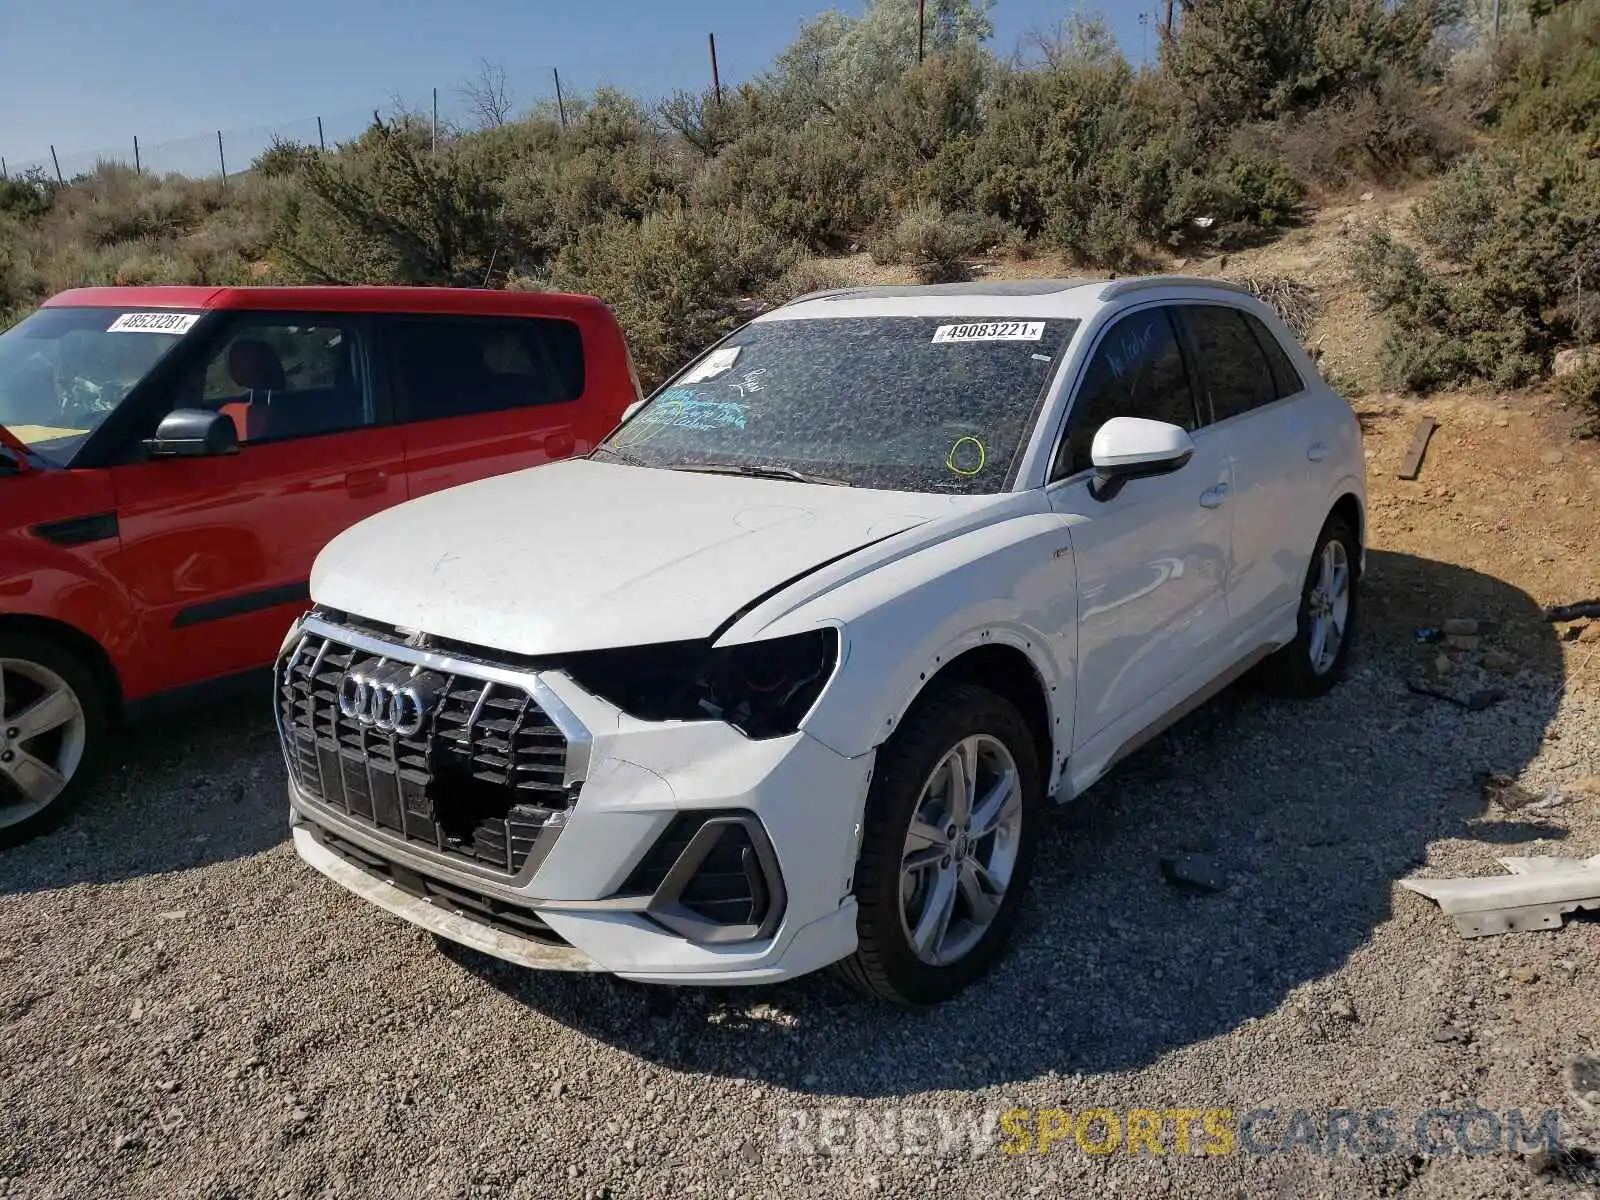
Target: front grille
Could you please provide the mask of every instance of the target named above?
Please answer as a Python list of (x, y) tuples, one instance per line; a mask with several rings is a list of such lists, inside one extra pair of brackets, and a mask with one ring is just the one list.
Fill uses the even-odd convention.
[(396, 661), (308, 631), (278, 667), (277, 696), (286, 760), (300, 793), (354, 820), (410, 842), (514, 876), (522, 870), (537, 845), (547, 846), (564, 824), (575, 791), (565, 783), (569, 747), (566, 737), (527, 690), (461, 673), (426, 672), (432, 700), (415, 735), (382, 731), (343, 714), (339, 701), (341, 684), (347, 671), (393, 669)]
[(407, 894), (426, 900), (437, 907), (513, 935), (555, 945), (569, 945), (534, 910), (440, 882), (339, 837), (312, 822), (309, 826), (320, 844), (368, 874), (390, 881)]

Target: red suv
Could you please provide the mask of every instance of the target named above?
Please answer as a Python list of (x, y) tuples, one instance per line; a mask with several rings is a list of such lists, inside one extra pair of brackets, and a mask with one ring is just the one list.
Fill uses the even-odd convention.
[(56, 818), (87, 777), (111, 717), (152, 700), (202, 691), (270, 664), (288, 625), (306, 608), (312, 559), (333, 536), (373, 513), (427, 492), (589, 451), (640, 395), (625, 342), (611, 312), (595, 298), (500, 291), (377, 287), (277, 288), (87, 288), (64, 293), (0, 336), (0, 844), (20, 841)]

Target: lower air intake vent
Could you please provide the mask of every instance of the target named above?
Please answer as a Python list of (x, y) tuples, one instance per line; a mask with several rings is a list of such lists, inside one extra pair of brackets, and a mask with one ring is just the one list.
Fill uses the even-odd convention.
[(748, 812), (679, 813), (629, 877), (619, 895), (649, 898), (648, 914), (661, 924), (694, 942), (719, 943), (769, 937), (781, 918), (785, 897), (775, 855), (758, 819)]

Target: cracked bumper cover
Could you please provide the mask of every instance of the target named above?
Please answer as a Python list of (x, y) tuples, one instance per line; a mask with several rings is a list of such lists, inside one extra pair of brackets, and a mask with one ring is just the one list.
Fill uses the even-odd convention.
[[(871, 772), (872, 755), (845, 759), (804, 733), (754, 742), (721, 722), (658, 724), (635, 721), (564, 679), (551, 680), (594, 735), (589, 772), (565, 827), (532, 877), (522, 882), (420, 849), (315, 802), (289, 785), (295, 848), (304, 861), (335, 882), (404, 920), (498, 958), (539, 969), (606, 971), (636, 981), (688, 984), (745, 984), (780, 980), (807, 973), (854, 952), (856, 943), (854, 899), (847, 894), (857, 849), (857, 826)], [(678, 813), (735, 809), (757, 818), (771, 845), (786, 897), (782, 918), (769, 937), (720, 944), (695, 942), (648, 917), (643, 903), (617, 899), (619, 889)], [(327, 848), (312, 825), (437, 883), (533, 911), (565, 945), (516, 934), (420, 896)]]

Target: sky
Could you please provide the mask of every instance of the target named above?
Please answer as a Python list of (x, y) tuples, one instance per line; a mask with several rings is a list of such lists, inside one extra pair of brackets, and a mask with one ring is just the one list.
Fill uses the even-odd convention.
[[(376, 107), (391, 112), (396, 98), (424, 112), (436, 87), (446, 115), (463, 104), (455, 89), (487, 58), (505, 64), (516, 101), (529, 104), (552, 95), (551, 66), (560, 68), (563, 90), (582, 93), (607, 82), (646, 99), (710, 83), (706, 33), (715, 32), (724, 84), (758, 75), (791, 40), (803, 21), (830, 7), (859, 14), (863, 0), (541, 0), (251, 0), (68, 0), (58, 3), (7, 3), (0, 22), (0, 150), (10, 170), (48, 160), (54, 144), (66, 175), (85, 169), (105, 150), (128, 158), (137, 135), (146, 167), (173, 170), (216, 169), (216, 130), (224, 131), (225, 155), (239, 168), (276, 132), (314, 143), (318, 114), (329, 142), (356, 134)], [(1154, 45), (1154, 21), (1142, 29), (1138, 15), (1155, 9), (1155, 0), (998, 0), (993, 10), (996, 50), (1007, 54), (1029, 29), (1052, 26), (1077, 7), (1107, 15), (1127, 57), (1139, 62), (1142, 44)]]

